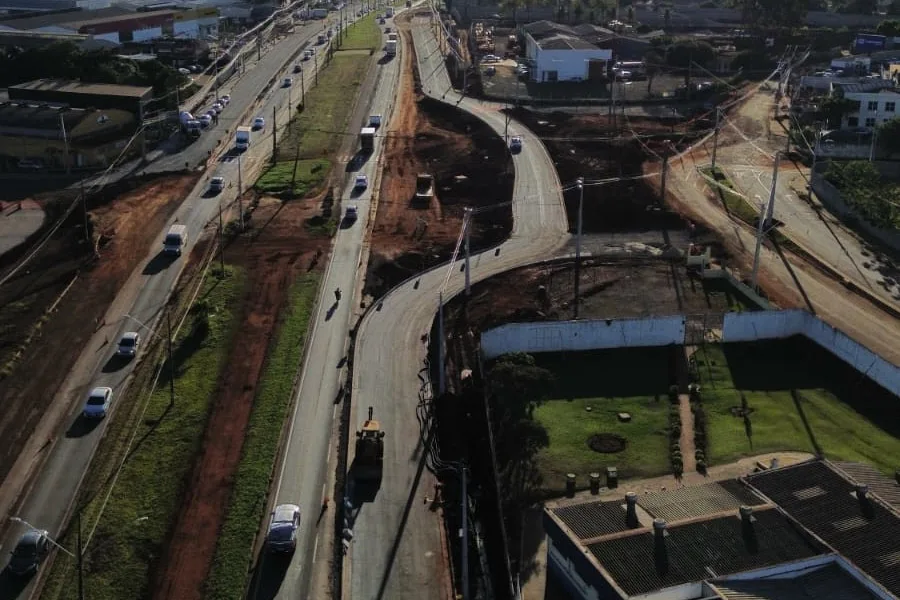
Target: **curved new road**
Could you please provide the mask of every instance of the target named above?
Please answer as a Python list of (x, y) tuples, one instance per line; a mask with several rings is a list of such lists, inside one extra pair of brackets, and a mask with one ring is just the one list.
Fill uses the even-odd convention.
[[(421, 385), (418, 375), (425, 365), (427, 348), (420, 338), (429, 331), (438, 307), (439, 294), (448, 271), (447, 267), (433, 270), (392, 290), (367, 315), (358, 330), (352, 393), (354, 415), (350, 422), (352, 431), (361, 427), (370, 405), (386, 433), (383, 481), (373, 501), (354, 508), (353, 539), (346, 564), (349, 596), (354, 600), (440, 598), (446, 594), (439, 519), (424, 500), (433, 493), (424, 472), (424, 456), (416, 411)], [(477, 281), (506, 270), (552, 256), (569, 238), (560, 184), (553, 162), (543, 145), (516, 121), (510, 121), (507, 133), (524, 137), (523, 152), (514, 155), (513, 228), (510, 238), (495, 253), (494, 249), (471, 257), (471, 280)], [(464, 98), (452, 89), (437, 42), (429, 29), (429, 17), (413, 17), (412, 29), (423, 92), (432, 97), (454, 105), (486, 122), (500, 137), (505, 134), (506, 118), (499, 110), (502, 106)], [(464, 288), (464, 277), (459, 263), (449, 270), (452, 274), (444, 291), (445, 301)]]

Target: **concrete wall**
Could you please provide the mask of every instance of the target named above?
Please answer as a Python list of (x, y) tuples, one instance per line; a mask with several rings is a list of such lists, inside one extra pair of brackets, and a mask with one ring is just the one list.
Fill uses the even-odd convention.
[(660, 346), (683, 343), (685, 334), (685, 318), (680, 316), (640, 319), (560, 321), (506, 324), (482, 333), (481, 340), (482, 355), (486, 359), (491, 359), (506, 353), (523, 352), (533, 353), (546, 352), (575, 351), (610, 348)]
[(900, 235), (897, 231), (878, 228), (857, 216), (855, 212), (845, 201), (839, 190), (825, 179), (821, 173), (817, 172), (812, 175), (811, 186), (819, 201), (831, 212), (842, 219), (851, 218), (853, 228), (895, 250), (900, 250)]
[(557, 81), (580, 80), (588, 80), (589, 61), (593, 60), (610, 61), (612, 56), (612, 51), (607, 49), (561, 50), (545, 50), (538, 47), (536, 51), (536, 68), (534, 76), (538, 82), (550, 81), (548, 72), (557, 71)]

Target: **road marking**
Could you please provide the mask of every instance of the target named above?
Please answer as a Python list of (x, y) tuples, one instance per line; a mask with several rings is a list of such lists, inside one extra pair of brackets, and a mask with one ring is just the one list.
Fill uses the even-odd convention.
[(312, 563), (314, 564), (316, 560), (317, 551), (319, 538), (318, 539), (318, 535), (315, 540), (314, 547), (314, 549), (312, 557)]

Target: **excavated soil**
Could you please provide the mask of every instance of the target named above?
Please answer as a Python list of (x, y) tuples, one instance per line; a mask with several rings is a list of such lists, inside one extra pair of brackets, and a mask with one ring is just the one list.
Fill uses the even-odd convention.
[[(1, 374), (0, 401), (5, 408), (0, 416), (0, 482), (5, 478), (25, 443), (79, 356), (72, 348), (83, 348), (101, 323), (102, 318), (121, 287), (146, 256), (155, 237), (196, 182), (196, 177), (185, 175), (111, 185), (102, 192), (89, 197), (89, 218), (94, 239), (99, 243), (96, 259), (91, 245), (85, 242), (84, 215), (78, 208), (23, 270), (0, 289), (0, 357), (10, 372)], [(38, 198), (48, 212), (47, 224), (54, 223), (74, 199), (71, 193), (65, 192)], [(6, 269), (17, 263), (28, 248), (2, 257), (2, 267)], [(51, 314), (46, 313), (71, 282), (70, 287)], [(21, 353), (13, 363), (9, 362), (17, 353)], [(17, 488), (9, 481), (8, 490)], [(35, 324), (43, 320), (38, 331)]]
[[(367, 273), (365, 294), (376, 298), (403, 280), (446, 259), (451, 255), (460, 231), (465, 207), (482, 207), (510, 201), (513, 183), (511, 159), (503, 141), (481, 122), (461, 111), (419, 95), (414, 51), (408, 24), (397, 22), (405, 49), (394, 116), (389, 125), (384, 157), (384, 168), (371, 240), (371, 254)], [(508, 236), (512, 224), (511, 209), (507, 206), (479, 213), (471, 230), (472, 251), (499, 243)], [(413, 204), (416, 175), (421, 172), (433, 174), (435, 181), (435, 197), (427, 208)]]
[(211, 566), (219, 531), (224, 521), (232, 487), (232, 478), (240, 462), (242, 447), (254, 400), (270, 344), (276, 334), (281, 310), (286, 306), (291, 286), (299, 275), (325, 266), (320, 256), (329, 250), (330, 239), (324, 235), (311, 233), (304, 223), (321, 212), (321, 199), (285, 202), (263, 197), (252, 216), (252, 231), (238, 238), (226, 248), (227, 261), (245, 268), (248, 280), (234, 345), (219, 380), (202, 443), (172, 536), (163, 554), (154, 585), (157, 598), (198, 599), (204, 598), (203, 585)]

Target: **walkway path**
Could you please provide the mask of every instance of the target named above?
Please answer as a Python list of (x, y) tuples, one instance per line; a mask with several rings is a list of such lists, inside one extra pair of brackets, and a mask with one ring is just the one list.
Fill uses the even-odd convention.
[(41, 206), (33, 201), (28, 200), (20, 202), (8, 203), (0, 202), (0, 257), (24, 242), (42, 226), (45, 218), (45, 214)]

